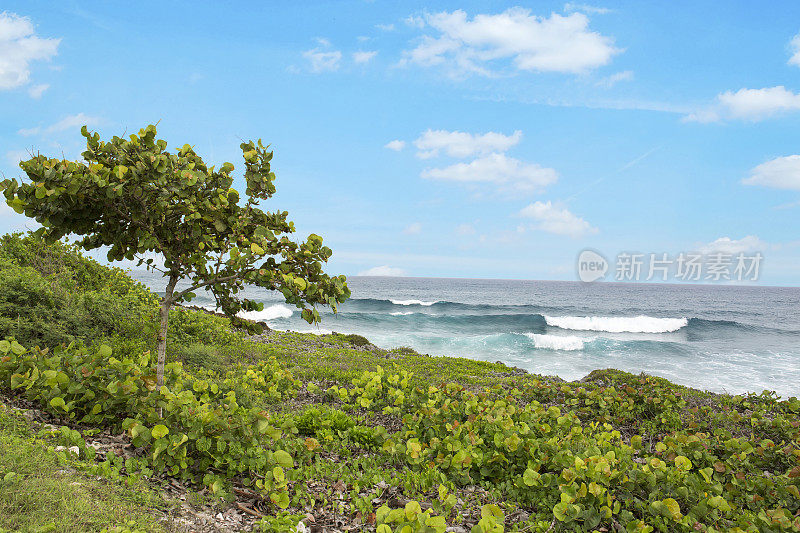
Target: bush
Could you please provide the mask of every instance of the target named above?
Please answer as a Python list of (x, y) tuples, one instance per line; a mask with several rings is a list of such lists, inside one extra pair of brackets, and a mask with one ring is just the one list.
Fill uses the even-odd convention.
[(349, 334), (345, 336), (347, 341), (354, 346), (360, 347), (365, 346), (371, 344), (369, 340), (362, 336), (354, 334)]
[(94, 261), (83, 257), (71, 247), (62, 243), (47, 244), (31, 236), (13, 234), (0, 237), (0, 337), (11, 336), (26, 345), (35, 344), (52, 347), (77, 341), (94, 344), (120, 339), (132, 349), (139, 349), (153, 343), (156, 310), (158, 298), (143, 286), (129, 278), (122, 270), (105, 267)]
[(355, 421), (346, 413), (340, 410), (327, 408), (309, 407), (305, 411), (295, 418), (294, 423), (298, 430), (299, 434), (309, 436), (316, 436), (325, 430), (341, 431), (345, 431), (355, 426)]
[(173, 349), (173, 359), (180, 361), (190, 367), (212, 369), (220, 369), (222, 366), (222, 359), (217, 349), (212, 346), (197, 343), (186, 346), (179, 345)]
[(401, 346), (403, 347), (398, 347), (391, 350), (392, 354), (393, 353), (404, 355), (419, 355), (419, 353), (414, 349), (410, 347), (406, 346)]
[[(39, 349), (28, 350), (14, 340), (0, 340), (0, 388), (20, 393), (53, 414), (79, 422), (128, 432), (134, 446), (148, 448), (148, 454), (141, 458), (125, 461), (125, 467), (132, 471), (143, 469), (161, 472), (193, 482), (202, 482), (215, 494), (224, 490), (229, 478), (259, 473), (258, 479), (247, 478), (247, 483), (266, 493), (278, 507), (285, 508), (289, 505), (284, 469), (294, 466), (292, 456), (282, 448), (287, 447), (282, 430), (273, 426), (265, 412), (257, 408), (247, 409), (239, 404), (233, 386), (283, 398), (295, 392), (293, 380), (288, 380), (285, 372), (276, 369), (275, 359), (232, 372), (219, 383), (185, 374), (180, 363), (171, 363), (165, 366), (165, 387), (156, 392), (155, 370), (148, 352), (138, 357), (112, 357), (112, 349), (104, 345), (94, 350), (72, 345), (57, 348), (53, 353)], [(156, 413), (163, 409), (163, 418)]]

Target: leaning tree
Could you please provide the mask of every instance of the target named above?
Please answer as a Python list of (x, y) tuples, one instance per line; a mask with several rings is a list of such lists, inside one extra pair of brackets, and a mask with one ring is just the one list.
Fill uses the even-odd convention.
[[(236, 317), (240, 311), (261, 310), (263, 305), (239, 295), (246, 284), (280, 291), (288, 302), (302, 309), (302, 317), (311, 324), (320, 320), (316, 305), (329, 306), (334, 310), (351, 295), (344, 276), (329, 277), (321, 268), (332, 254), (318, 235), (311, 234), (304, 243), (295, 243), (286, 235), (295, 231), (286, 211), (266, 212), (259, 208), (259, 201), (268, 199), (275, 193), (275, 175), (269, 167), (273, 154), (259, 141), (242, 143), (247, 199), (242, 205), (239, 194), (232, 186), (234, 165), (226, 162), (218, 169), (208, 167), (188, 143), (175, 153), (167, 152), (167, 142), (156, 138), (156, 126), (150, 125), (128, 138), (114, 136), (110, 142), (101, 141), (98, 133), (90, 133), (85, 126), (80, 130), (88, 145), (81, 161), (75, 162), (37, 155), (19, 164), (30, 181), (19, 183), (14, 179), (0, 183), (8, 205), (43, 225), (36, 231), (50, 242), (71, 234), (83, 236), (77, 243), (86, 250), (108, 246), (108, 260), (137, 259), (148, 268), (161, 271), (167, 283), (160, 305), (157, 378), (158, 391), (163, 384), (169, 310), (173, 305), (190, 300), (202, 289), (212, 293), (220, 310), (239, 326), (260, 332), (260, 326)], [(159, 253), (164, 265), (146, 256)], [(181, 280), (188, 282), (188, 287), (175, 289)]]

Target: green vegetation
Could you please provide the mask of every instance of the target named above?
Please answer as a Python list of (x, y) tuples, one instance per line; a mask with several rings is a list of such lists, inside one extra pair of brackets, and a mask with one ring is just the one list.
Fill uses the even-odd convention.
[(162, 526), (152, 517), (151, 509), (163, 507), (163, 501), (142, 481), (125, 483), (121, 481), (112, 481), (85, 473), (94, 469), (96, 465), (78, 460), (65, 451), (53, 452), (53, 445), (59, 442), (51, 432), (36, 432), (26, 419), (0, 404), (0, 509), (0, 532), (20, 531), (31, 532), (69, 532), (80, 533), (123, 525), (144, 531), (163, 531)]
[[(82, 305), (82, 294), (98, 290), (92, 279), (113, 279), (107, 289), (139, 296), (144, 305), (130, 308), (121, 329), (100, 330), (71, 344), (38, 346), (9, 338), (0, 342), (0, 390), (16, 402), (30, 402), (75, 429), (63, 430), (88, 466), (111, 478), (135, 484), (173, 479), (210, 496), (218, 507), (245, 506), (262, 531), (293, 531), (299, 522), (332, 529), (348, 527), (382, 532), (443, 532), (447, 526), (477, 533), (508, 531), (800, 532), (800, 400), (780, 400), (770, 393), (743, 396), (715, 395), (676, 385), (663, 379), (611, 370), (595, 371), (580, 383), (527, 374), (497, 364), (457, 358), (431, 358), (407, 349), (381, 350), (361, 345), (350, 336), (270, 332), (252, 337), (217, 316), (180, 309), (171, 310), (170, 348), (163, 389), (156, 388), (155, 362), (148, 351), (155, 343), (155, 331), (132, 327), (149, 322), (157, 305), (142, 287), (88, 260), (66, 260), (75, 252), (60, 245), (40, 245), (35, 239), (12, 236), (2, 246), (25, 247), (29, 255), (53, 254), (67, 267), (49, 275), (38, 258), (23, 265), (1, 249), (2, 275), (40, 275), (43, 292), (87, 270), (90, 280), (71, 286), (72, 306)], [(96, 428), (125, 433), (137, 456), (109, 457), (93, 465), (92, 431)], [(59, 328), (63, 315), (53, 314), (52, 325)], [(23, 510), (17, 521), (33, 519)]]
[[(19, 164), (31, 182), (3, 181), (0, 185), (8, 205), (43, 225), (35, 232), (51, 243), (71, 234), (83, 236), (76, 244), (87, 250), (108, 246), (108, 260), (139, 259), (139, 264), (162, 273), (166, 279), (165, 295), (160, 299), (160, 320), (157, 365), (157, 386), (163, 384), (169, 313), (172, 306), (192, 299), (199, 288), (211, 292), (219, 308), (238, 326), (260, 332), (262, 326), (236, 318), (239, 311), (261, 310), (263, 305), (237, 295), (247, 284), (281, 292), (287, 301), (302, 309), (302, 315), (309, 323), (320, 320), (316, 305), (330, 306), (333, 310), (350, 295), (344, 276), (330, 277), (321, 269), (332, 253), (315, 234), (299, 245), (286, 236), (295, 230), (287, 212), (263, 212), (258, 202), (270, 199), (276, 190), (270, 164), (273, 154), (259, 141), (240, 144), (244, 159), (247, 202), (239, 206), (239, 193), (232, 187), (234, 166), (226, 161), (219, 169), (209, 168), (187, 143), (176, 153), (167, 152), (167, 142), (156, 138), (156, 126), (150, 125), (126, 139), (116, 136), (109, 142), (101, 141), (98, 133), (91, 134), (85, 126), (81, 129), (87, 148), (80, 163), (38, 155)], [(25, 282), (40, 280), (21, 278), (17, 296), (39, 306), (53, 305), (53, 294), (39, 292), (40, 285), (25, 289)], [(144, 259), (146, 253), (156, 253), (163, 257), (163, 268), (156, 266), (152, 258)], [(177, 282), (188, 279), (189, 287), (176, 289)]]

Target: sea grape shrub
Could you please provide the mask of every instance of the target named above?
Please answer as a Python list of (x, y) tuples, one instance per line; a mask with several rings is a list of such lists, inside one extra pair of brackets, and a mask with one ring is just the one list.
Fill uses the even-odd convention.
[[(259, 408), (248, 409), (238, 404), (234, 384), (276, 398), (291, 394), (297, 384), (271, 360), (244, 369), (237, 375), (233, 372), (219, 381), (196, 378), (184, 372), (179, 362), (166, 365), (166, 386), (157, 392), (154, 365), (148, 352), (137, 358), (114, 358), (110, 347), (103, 345), (95, 349), (72, 345), (56, 348), (51, 352), (37, 348), (28, 350), (13, 339), (0, 340), (0, 387), (22, 395), (58, 416), (79, 422), (126, 431), (136, 446), (148, 448), (147, 466), (158, 472), (166, 472), (175, 477), (208, 485), (213, 492), (220, 492), (234, 476), (264, 492), (279, 508), (288, 506), (286, 471), (294, 466), (292, 455), (284, 448), (301, 447), (301, 443), (285, 442), (283, 430), (272, 425), (268, 414)], [(159, 407), (164, 413), (163, 419), (156, 414)]]
[(332, 386), (326, 392), (329, 397), (343, 401), (355, 398), (355, 403), (357, 407), (375, 410), (381, 408), (385, 414), (397, 414), (414, 402), (410, 395), (414, 389), (411, 384), (413, 374), (403, 370), (396, 374), (386, 372), (379, 364), (374, 372), (364, 371), (361, 376), (351, 379), (352, 388)]
[(322, 433), (328, 434), (332, 431), (337, 433), (341, 432), (345, 432), (357, 424), (350, 415), (340, 410), (313, 406), (306, 409), (295, 418), (294, 422), (298, 430), (300, 435), (317, 437)]
[(445, 518), (441, 516), (436, 516), (429, 510), (423, 512), (420, 504), (416, 501), (409, 501), (404, 508), (391, 509), (385, 505), (381, 506), (376, 512), (376, 518), (377, 524), (376, 533), (408, 532), (413, 533), (444, 533), (447, 527)]
[[(521, 502), (551, 508), (553, 519), (567, 528), (591, 529), (622, 523), (631, 531), (770, 530), (800, 531), (800, 435), (799, 401), (764, 400), (750, 420), (752, 435), (733, 437), (725, 429), (709, 433), (691, 429), (673, 430), (654, 441), (652, 446), (636, 434), (627, 439), (610, 423), (632, 406), (631, 398), (655, 398), (663, 391), (663, 402), (647, 402), (637, 410), (658, 419), (650, 426), (664, 433), (679, 420), (684, 400), (672, 390), (659, 391), (663, 383), (642, 377), (640, 387), (627, 390), (532, 383), (542, 398), (563, 400), (562, 408), (530, 399), (530, 391), (497, 389), (474, 392), (454, 383), (425, 389), (401, 387), (405, 392), (403, 429), (386, 440), (382, 449), (421, 473), (436, 469), (457, 484), (493, 487)], [(328, 394), (356, 408), (366, 404), (376, 410), (389, 403), (390, 383), (399, 383), (409, 375), (393, 374), (380, 368), (353, 380), (353, 388), (331, 387)], [(758, 439), (755, 433), (766, 431), (762, 426), (781, 431), (782, 440)]]

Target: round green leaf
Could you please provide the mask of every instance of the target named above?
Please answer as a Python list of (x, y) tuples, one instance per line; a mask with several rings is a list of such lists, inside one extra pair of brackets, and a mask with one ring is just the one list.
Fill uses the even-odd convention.
[(165, 436), (169, 433), (169, 429), (163, 424), (158, 424), (152, 429), (151, 434), (155, 439), (159, 439)]
[(283, 467), (289, 468), (293, 467), (293, 460), (290, 454), (283, 450), (278, 450), (274, 452), (273, 456), (277, 464)]

